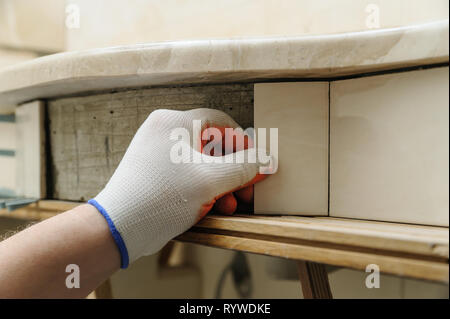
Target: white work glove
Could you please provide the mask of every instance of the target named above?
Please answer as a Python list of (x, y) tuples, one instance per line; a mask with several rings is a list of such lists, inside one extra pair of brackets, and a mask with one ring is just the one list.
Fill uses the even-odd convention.
[[(106, 219), (121, 254), (121, 267), (125, 268), (141, 256), (155, 253), (173, 238), (189, 229), (210, 210), (217, 199), (224, 195), (260, 180), (263, 172), (260, 168), (269, 166), (268, 162), (259, 164), (258, 153), (256, 157), (256, 163), (227, 163), (224, 158), (222, 163), (193, 163), (193, 156), (201, 156), (204, 160), (216, 158), (200, 153), (201, 149), (193, 150), (196, 144), (192, 142), (194, 138), (200, 139), (200, 134), (193, 136), (193, 120), (201, 120), (202, 130), (209, 127), (238, 127), (235, 121), (223, 112), (210, 109), (198, 109), (189, 111), (157, 110), (152, 113), (138, 130), (114, 174), (103, 190), (93, 199), (88, 202), (97, 208)], [(185, 144), (190, 151), (184, 163), (174, 163), (171, 159), (170, 155), (174, 145), (181, 142), (173, 138), (174, 128), (185, 128), (191, 134), (191, 142)], [(275, 166), (274, 159), (270, 158), (270, 166), (268, 173)], [(242, 150), (246, 154), (256, 149)], [(233, 157), (235, 153), (223, 157)]]

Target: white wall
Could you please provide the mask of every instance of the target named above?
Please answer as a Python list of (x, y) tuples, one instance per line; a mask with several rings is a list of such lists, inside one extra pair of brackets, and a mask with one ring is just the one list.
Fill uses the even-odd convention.
[(272, 36), (294, 36), (367, 30), (371, 25), (367, 25), (368, 17), (379, 16), (379, 28), (387, 28), (429, 22), (448, 18), (449, 2), (445, 0), (276, 0), (194, 0), (188, 1), (174, 0), (33, 0), (0, 0), (0, 47), (10, 47), (46, 53), (68, 50), (75, 50), (158, 41), (217, 38), (230, 38)]
[(379, 7), (379, 27), (385, 28), (423, 23), (448, 18), (449, 1), (445, 0), (277, 0), (194, 0), (190, 1), (170, 0), (131, 0), (127, 1), (117, 0), (68, 0), (68, 3), (78, 4), (80, 15), (80, 28), (67, 29), (67, 50), (74, 50), (157, 41), (216, 38), (229, 38), (271, 36), (294, 36), (367, 30), (366, 20), (370, 14), (365, 10), (370, 3)]
[(11, 48), (49, 53), (61, 51), (65, 49), (65, 30), (64, 26), (65, 12), (65, 0), (0, 0), (0, 47), (9, 47)]

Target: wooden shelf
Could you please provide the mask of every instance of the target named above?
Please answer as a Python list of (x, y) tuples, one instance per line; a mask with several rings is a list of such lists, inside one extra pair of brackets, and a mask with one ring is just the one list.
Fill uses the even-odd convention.
[(0, 209), (0, 217), (5, 217), (23, 220), (30, 221), (40, 221), (54, 216), (60, 213), (71, 209), (81, 204), (81, 203), (61, 201), (42, 200), (42, 201), (37, 202), (10, 212), (5, 209)]
[[(370, 264), (378, 265), (381, 272), (396, 275), (447, 283), (449, 279), (449, 229), (445, 227), (438, 227), (344, 219), (328, 217), (264, 216), (245, 215), (225, 216), (209, 215), (188, 231), (175, 240), (220, 248), (237, 250), (297, 260), (303, 260), (363, 270)], [(55, 215), (60, 212), (80, 204), (57, 201), (41, 201), (12, 212), (0, 211), (0, 215), (27, 220), (41, 220)]]

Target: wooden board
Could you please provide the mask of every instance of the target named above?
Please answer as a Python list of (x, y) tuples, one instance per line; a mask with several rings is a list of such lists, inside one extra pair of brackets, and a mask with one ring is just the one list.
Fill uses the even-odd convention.
[(13, 218), (28, 221), (41, 221), (51, 217), (55, 216), (60, 213), (74, 208), (82, 203), (58, 201), (42, 200), (37, 202), (10, 212), (5, 209), (0, 209), (0, 217)]
[(299, 277), (304, 298), (307, 299), (333, 299), (332, 294), (328, 278), (328, 274), (326, 270), (325, 265), (306, 261), (298, 261), (298, 265)]
[(377, 264), (381, 272), (396, 275), (441, 282), (448, 283), (448, 259), (444, 258), (432, 258), (430, 259), (425, 256), (417, 255), (393, 254), (389, 251), (376, 251), (347, 247), (323, 246), (308, 242), (303, 244), (294, 242), (279, 241), (275, 238), (264, 238), (258, 239), (233, 235), (227, 235), (197, 232), (194, 229), (185, 233), (176, 239), (178, 240), (220, 248), (230, 249), (296, 260), (305, 260), (332, 265), (362, 270), (366, 269), (367, 265), (372, 264)]
[[(332, 265), (364, 270), (368, 264), (377, 264), (384, 273), (448, 283), (449, 277), (449, 228), (439, 227), (352, 220), (329, 217), (302, 217), (288, 216), (284, 217), (272, 216), (237, 215), (229, 217), (213, 215), (209, 215), (187, 232), (176, 238), (176, 240), (215, 247), (249, 252), (298, 260), (303, 260)], [(28, 220), (40, 220), (51, 217), (58, 213), (73, 208), (81, 203), (54, 201), (42, 201), (10, 213), (0, 209), (0, 215)]]
[(225, 231), (234, 234), (244, 234), (248, 237), (259, 238), (279, 237), (280, 239), (301, 241), (316, 242), (327, 244), (358, 247), (368, 249), (392, 251), (438, 257), (448, 258), (449, 254), (448, 245), (448, 228), (379, 222), (346, 219), (322, 217), (268, 216), (237, 215), (225, 218), (217, 215), (210, 215), (205, 219), (199, 222), (195, 227), (196, 229), (213, 230), (217, 233)]
[(329, 217), (257, 216), (244, 215), (228, 217), (216, 216), (211, 215), (201, 221), (188, 232), (180, 236), (180, 240), (216, 247), (239, 250), (299, 260), (305, 260), (363, 270), (370, 264), (377, 264), (382, 272), (398, 275), (443, 282), (448, 282), (449, 230), (445, 227), (438, 227), (343, 219)]
[(50, 193), (51, 198), (70, 200), (87, 200), (96, 195), (102, 189), (113, 173), (124, 154), (131, 140), (138, 128), (152, 111), (163, 108), (167, 109), (186, 110), (197, 108), (210, 108), (222, 110), (227, 113), (245, 128), (253, 125), (253, 84), (232, 84), (195, 87), (152, 88), (90, 96), (66, 98), (50, 101), (48, 106), (50, 123), (51, 172), (53, 189)]

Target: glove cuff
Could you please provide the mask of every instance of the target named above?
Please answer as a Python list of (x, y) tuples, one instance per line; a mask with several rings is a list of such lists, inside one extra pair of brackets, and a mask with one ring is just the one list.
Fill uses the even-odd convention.
[(89, 199), (88, 203), (96, 208), (103, 216), (106, 220), (111, 233), (115, 241), (120, 253), (121, 259), (121, 268), (124, 269), (128, 267), (129, 263), (129, 257), (127, 248), (123, 239), (121, 235), (115, 226), (109, 215), (105, 209), (94, 199)]

